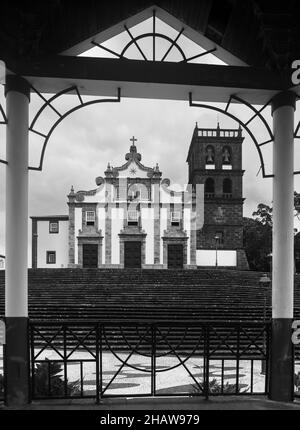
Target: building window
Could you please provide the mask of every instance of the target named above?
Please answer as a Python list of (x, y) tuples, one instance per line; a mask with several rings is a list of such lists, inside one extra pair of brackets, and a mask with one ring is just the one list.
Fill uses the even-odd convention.
[(131, 201), (137, 200), (140, 201), (148, 201), (149, 199), (149, 192), (148, 187), (144, 184), (134, 184), (130, 186), (128, 190), (128, 200)]
[(226, 177), (223, 181), (223, 197), (226, 198), (232, 198), (232, 183), (231, 179), (227, 178)]
[(171, 225), (174, 226), (179, 226), (180, 224), (181, 219), (181, 215), (180, 211), (174, 211), (170, 213), (171, 221)]
[(138, 216), (138, 211), (133, 210), (129, 210), (127, 213), (127, 221), (129, 226), (137, 226), (138, 224), (138, 220), (139, 214)]
[(95, 212), (93, 211), (87, 211), (86, 214), (86, 225), (89, 226), (94, 226), (95, 224)]
[(46, 258), (47, 265), (48, 264), (56, 264), (56, 251), (47, 251)]
[(135, 188), (130, 188), (132, 189), (128, 190), (128, 200), (131, 201), (138, 200), (140, 195), (139, 190), (138, 190)]
[(210, 198), (214, 197), (215, 195), (215, 184), (214, 179), (210, 178), (207, 178), (205, 182), (205, 197)]
[(57, 221), (50, 221), (49, 224), (49, 233), (51, 234), (55, 234), (59, 233), (59, 222)]
[(215, 239), (218, 243), (218, 245), (224, 245), (224, 232), (222, 231), (218, 231), (217, 233), (216, 231)]

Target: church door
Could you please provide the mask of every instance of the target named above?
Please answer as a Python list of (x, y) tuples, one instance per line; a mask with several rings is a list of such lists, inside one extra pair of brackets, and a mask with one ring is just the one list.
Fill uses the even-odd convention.
[(168, 247), (168, 269), (183, 269), (183, 245), (179, 244), (169, 244)]
[(137, 241), (126, 241), (128, 242), (124, 242), (124, 267), (127, 268), (141, 268), (141, 242)]
[(83, 268), (97, 268), (98, 266), (98, 245), (96, 244), (83, 244)]

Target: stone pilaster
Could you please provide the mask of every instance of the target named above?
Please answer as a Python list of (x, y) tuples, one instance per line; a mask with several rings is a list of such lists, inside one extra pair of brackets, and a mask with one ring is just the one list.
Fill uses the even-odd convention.
[(238, 249), (237, 252), (237, 269), (240, 270), (249, 270), (249, 266), (245, 250), (243, 249)]
[(112, 233), (112, 219), (111, 221), (112, 213), (112, 209), (109, 203), (106, 207), (105, 229), (105, 264), (111, 265), (112, 243), (112, 237), (111, 239)]
[(197, 264), (196, 259), (197, 236), (196, 227), (197, 227), (196, 222), (196, 209), (193, 204), (193, 206), (191, 206), (191, 221), (190, 240), (190, 265), (196, 267)]
[(75, 265), (75, 195), (73, 187), (72, 186), (70, 194), (68, 196), (69, 200), (68, 204), (69, 208), (69, 232), (68, 236), (69, 252), (69, 267), (74, 267)]
[(38, 240), (37, 225), (37, 221), (36, 219), (32, 219), (32, 268), (35, 269), (37, 268), (37, 250)]

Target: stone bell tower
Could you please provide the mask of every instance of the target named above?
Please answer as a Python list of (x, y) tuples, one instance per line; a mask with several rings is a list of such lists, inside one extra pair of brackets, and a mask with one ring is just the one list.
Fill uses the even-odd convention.
[[(218, 249), (221, 256), (223, 251), (236, 251), (235, 268), (243, 270), (248, 269), (248, 264), (245, 252), (243, 248), (243, 178), (244, 170), (242, 170), (242, 144), (244, 139), (241, 128), (235, 129), (221, 129), (218, 122), (217, 128), (213, 129), (199, 128), (196, 123), (187, 159), (189, 170), (189, 183), (193, 185), (204, 184), (204, 225), (202, 230), (197, 232), (197, 250), (213, 250)], [(230, 253), (223, 252), (224, 259)]]

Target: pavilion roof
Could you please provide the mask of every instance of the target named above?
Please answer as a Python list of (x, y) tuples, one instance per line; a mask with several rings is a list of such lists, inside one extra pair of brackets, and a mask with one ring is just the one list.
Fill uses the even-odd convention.
[(204, 35), (249, 65), (277, 69), (284, 69), (290, 66), (291, 62), (300, 55), (300, 28), (298, 24), (300, 13), (300, 2), (293, 0), (277, 2), (270, 0), (191, 0), (187, 1), (165, 0), (133, 0), (129, 2), (122, 0), (99, 1), (95, 0), (86, 0), (82, 2), (71, 0), (39, 0), (23, 1), (11, 0), (1, 5), (0, 49), (0, 58), (4, 61), (9, 58), (42, 57), (61, 53), (82, 41), (155, 4), (174, 16), (190, 27)]

